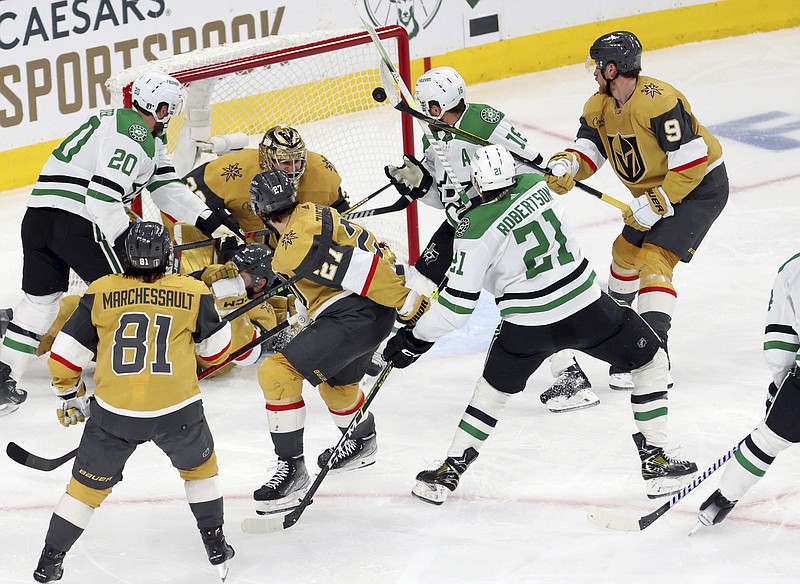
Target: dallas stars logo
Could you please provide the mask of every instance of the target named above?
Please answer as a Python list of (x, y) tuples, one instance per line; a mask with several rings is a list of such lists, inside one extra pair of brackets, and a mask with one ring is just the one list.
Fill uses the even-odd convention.
[(237, 162), (223, 168), (223, 172), (219, 175), (225, 178), (225, 182), (228, 182), (228, 180), (234, 180), (243, 176), (241, 170), (241, 168), (238, 162)]
[(297, 239), (297, 236), (293, 230), (285, 233), (284, 234), (281, 239), (281, 244), (284, 249), (289, 249), (288, 248), (293, 242), (293, 241)]
[(661, 95), (661, 88), (653, 83), (648, 83), (643, 86), (642, 93), (651, 97), (654, 97), (656, 94)]

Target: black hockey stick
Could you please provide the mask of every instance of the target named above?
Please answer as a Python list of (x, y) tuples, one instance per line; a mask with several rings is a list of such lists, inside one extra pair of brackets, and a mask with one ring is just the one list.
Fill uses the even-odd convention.
[[(177, 252), (206, 246), (212, 245), (224, 238), (225, 237), (220, 237), (216, 238), (212, 238), (188, 243), (174, 246), (173, 250)], [(246, 238), (251, 238), (270, 234), (272, 232), (268, 229), (263, 229), (247, 232), (243, 232), (242, 235)]]
[(307, 507), (313, 502), (313, 498), (325, 477), (336, 462), (345, 442), (352, 434), (366, 413), (368, 408), (391, 371), (393, 367), (392, 363), (388, 363), (376, 379), (362, 405), (356, 413), (342, 436), (333, 448), (332, 454), (325, 466), (321, 468), (314, 481), (297, 506), (286, 515), (276, 514), (247, 518), (242, 521), (241, 527), (244, 532), (256, 534), (270, 533), (287, 529), (296, 524)]
[[(394, 107), (399, 111), (413, 117), (413, 118), (424, 121), (432, 127), (452, 134), (460, 137), (474, 144), (482, 146), (487, 146), (492, 145), (492, 143), (476, 135), (426, 115), (420, 111), (413, 108), (403, 101), (399, 101)], [(580, 189), (621, 210), (625, 211), (629, 209), (629, 205), (588, 185), (579, 181), (575, 181), (575, 185)], [(542, 167), (527, 159), (515, 153), (510, 151), (513, 158), (518, 161), (528, 165), (540, 172), (546, 175), (552, 174), (551, 170)]]
[(41, 457), (29, 452), (20, 446), (13, 442), (9, 442), (7, 446), (6, 452), (9, 457), (16, 462), (24, 466), (38, 470), (45, 471), (51, 471), (59, 467), (76, 456), (78, 450), (77, 448), (62, 456), (54, 459), (49, 459)]
[(347, 219), (355, 219), (390, 213), (403, 210), (407, 208), (410, 205), (411, 201), (404, 197), (402, 197), (394, 203), (387, 206), (374, 209), (370, 209), (347, 214)]
[(391, 187), (392, 183), (390, 182), (379, 189), (353, 205), (346, 210), (342, 212), (342, 215), (345, 215), (349, 217), (352, 216), (352, 212), (361, 206), (366, 203), (379, 194)]
[(591, 523), (606, 528), (624, 531), (641, 531), (645, 529), (662, 516), (679, 501), (706, 479), (732, 457), (739, 448), (738, 443), (701, 474), (664, 504), (654, 511), (638, 518), (621, 515), (611, 509), (590, 508), (587, 512), (587, 517)]

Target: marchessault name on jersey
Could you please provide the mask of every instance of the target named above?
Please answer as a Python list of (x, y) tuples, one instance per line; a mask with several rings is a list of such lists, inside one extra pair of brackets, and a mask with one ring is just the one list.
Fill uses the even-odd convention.
[(125, 290), (118, 290), (102, 293), (103, 309), (110, 309), (123, 307), (131, 305), (140, 305), (144, 304), (188, 310), (192, 310), (193, 306), (194, 294), (182, 291), (136, 287)]

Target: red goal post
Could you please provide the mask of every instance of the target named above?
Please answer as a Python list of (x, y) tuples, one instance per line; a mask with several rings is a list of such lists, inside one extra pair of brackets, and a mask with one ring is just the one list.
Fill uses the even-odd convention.
[[(107, 84), (115, 107), (130, 107), (130, 84), (139, 74), (148, 69), (156, 69), (169, 73), (188, 86), (188, 94), (182, 112), (171, 120), (168, 132), (169, 149), (177, 170), (182, 174), (213, 156), (209, 151), (219, 136), (246, 135), (248, 147), (256, 147), (266, 129), (277, 124), (291, 125), (299, 130), (309, 150), (322, 154), (335, 166), (342, 178), (342, 186), (353, 204), (388, 183), (382, 167), (388, 164), (400, 164), (404, 153), (414, 153), (414, 131), (411, 119), (394, 110), (388, 101), (378, 103), (372, 97), (372, 90), (381, 85), (378, 52), (365, 31), (317, 31), (309, 34), (274, 36), (193, 51), (128, 69), (110, 78)], [(388, 243), (400, 260), (414, 263), (419, 256), (419, 237), (416, 204), (404, 211), (357, 220)], [(376, 30), (406, 84), (410, 86), (410, 64), (407, 32), (401, 26), (386, 26)], [(359, 210), (385, 206), (397, 200), (396, 190), (390, 189)]]

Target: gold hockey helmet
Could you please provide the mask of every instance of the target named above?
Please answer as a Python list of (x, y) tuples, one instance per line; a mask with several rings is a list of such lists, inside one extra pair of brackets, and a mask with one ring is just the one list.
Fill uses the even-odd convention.
[(297, 129), (284, 125), (276, 125), (265, 132), (259, 147), (259, 162), (262, 170), (277, 169), (287, 174), (296, 187), (305, 170), (307, 159), (307, 150), (304, 142)]

